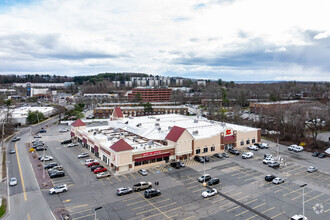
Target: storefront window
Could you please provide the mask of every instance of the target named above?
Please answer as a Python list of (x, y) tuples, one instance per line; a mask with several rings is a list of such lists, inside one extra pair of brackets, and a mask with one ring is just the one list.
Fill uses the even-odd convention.
[(250, 144), (250, 140), (248, 140), (247, 139), (246, 144)]
[(244, 145), (244, 141), (241, 141), (240, 145), (241, 143), (241, 146)]
[(104, 154), (103, 156), (103, 160), (106, 164), (108, 159)]
[(255, 139), (252, 139), (252, 143), (255, 143)]
[(157, 162), (158, 162), (162, 161), (162, 157), (158, 158), (157, 157)]
[(215, 151), (215, 146), (212, 146), (211, 149), (211, 151)]
[(156, 162), (156, 159), (152, 159), (151, 161), (150, 159), (150, 163), (152, 163)]
[(196, 152), (196, 154), (200, 154), (200, 149), (197, 149)]
[(147, 161), (143, 161), (142, 164), (148, 164), (149, 162), (149, 160), (145, 160)]
[(203, 151), (205, 153), (209, 152), (208, 151), (208, 148), (206, 146)]
[(140, 166), (141, 164), (141, 162), (135, 162), (135, 166)]

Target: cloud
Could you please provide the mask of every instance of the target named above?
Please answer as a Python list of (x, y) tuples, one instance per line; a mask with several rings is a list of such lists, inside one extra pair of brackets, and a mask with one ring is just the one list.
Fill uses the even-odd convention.
[[(200, 78), (218, 78), (220, 74), (224, 79), (233, 80), (244, 77), (252, 78), (259, 74), (256, 79), (269, 80), (290, 75), (290, 79), (299, 78), (305, 75), (313, 81), (313, 77), (306, 70), (312, 71), (317, 79), (329, 80), (329, 38), (330, 28), (327, 22), (330, 18), (327, 8), (328, 1), (316, 0), (312, 2), (307, 0), (271, 0), (267, 1), (261, 0), (240, 1), (228, 0), (168, 0), (164, 1), (134, 0), (111, 1), (103, 0), (58, 0), (28, 1), (21, 3), (15, 0), (5, 6), (0, 4), (0, 69), (1, 73), (20, 72), (55, 72), (59, 74), (78, 74), (119, 71), (142, 72), (164, 75), (168, 74)], [(295, 9), (299, 4), (299, 10)], [(315, 9), (311, 13), (310, 8)]]

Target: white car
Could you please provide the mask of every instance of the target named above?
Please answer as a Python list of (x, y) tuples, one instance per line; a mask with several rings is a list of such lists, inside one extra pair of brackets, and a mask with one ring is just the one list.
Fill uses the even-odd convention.
[(96, 173), (96, 178), (99, 179), (109, 177), (112, 175), (108, 172), (102, 172), (97, 174)]
[(309, 166), (307, 170), (307, 172), (312, 173), (312, 172), (316, 172), (317, 170), (317, 168), (312, 166)]
[(79, 145), (75, 143), (71, 143), (67, 145), (69, 146), (67, 147), (74, 147)]
[(53, 157), (45, 155), (44, 157), (43, 155), (40, 159), (40, 161), (48, 161), (53, 160)]
[(197, 179), (199, 183), (200, 182), (204, 182), (205, 179), (205, 182), (210, 180), (211, 179), (212, 179), (210, 174), (206, 174), (202, 176)]
[(251, 145), (247, 147), (249, 148), (247, 149), (251, 150), (258, 151), (258, 147), (255, 145)]
[(291, 220), (308, 220), (307, 217), (306, 217), (302, 215), (295, 215), (291, 217)]
[(9, 185), (9, 186), (13, 186), (17, 185), (18, 182), (16, 178), (14, 177), (12, 178), (10, 178)]
[(251, 152), (246, 152), (242, 154), (242, 158), (244, 159), (248, 159), (253, 157), (253, 153)]
[(144, 176), (148, 175), (147, 171), (145, 169), (141, 169), (137, 172), (139, 173), (143, 176)]
[(265, 164), (269, 164), (267, 163), (272, 162), (275, 160), (273, 159), (274, 158), (268, 157), (264, 159), (263, 162)]
[(55, 186), (55, 187), (50, 189), (49, 192), (49, 194), (52, 194), (50, 195), (64, 192), (66, 192), (68, 189), (66, 184), (60, 184), (62, 185)]
[(294, 148), (298, 147), (298, 145), (293, 144), (295, 145), (290, 145), (288, 148), (289, 151), (293, 151)]
[(69, 130), (65, 128), (62, 128), (60, 131), (61, 133), (66, 132), (70, 131)]
[(213, 196), (217, 194), (217, 190), (212, 188), (213, 189), (209, 189), (205, 191), (202, 193), (202, 197), (206, 198), (209, 197)]
[(273, 179), (272, 183), (273, 182), (275, 184), (277, 184), (284, 183), (284, 179), (282, 178), (276, 177), (278, 178)]
[(89, 154), (85, 152), (80, 154), (79, 153), (78, 158), (82, 158), (89, 157)]
[(295, 152), (299, 152), (303, 151), (304, 148), (301, 146), (297, 146), (293, 148), (294, 153)]
[(270, 146), (266, 143), (261, 143), (261, 147), (259, 148), (264, 149), (268, 149), (269, 147)]
[(92, 162), (97, 162), (97, 160), (91, 159), (86, 159), (84, 162), (84, 163), (87, 167), (87, 165)]
[(38, 134), (34, 135), (34, 138), (41, 138), (42, 136)]

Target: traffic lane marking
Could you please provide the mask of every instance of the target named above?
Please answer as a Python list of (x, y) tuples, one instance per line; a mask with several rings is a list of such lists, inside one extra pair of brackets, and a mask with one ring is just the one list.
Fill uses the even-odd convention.
[(83, 218), (84, 218), (95, 215), (95, 213), (91, 213), (91, 214), (86, 215), (75, 218), (71, 219), (73, 220), (77, 220)]
[(70, 215), (73, 215), (84, 212), (91, 211), (91, 209), (85, 209), (83, 210), (78, 211), (74, 212), (71, 212)]
[(88, 205), (88, 204), (83, 204), (83, 205), (69, 206), (65, 208), (72, 210), (73, 209), (89, 206)]
[(16, 141), (15, 143), (15, 148), (17, 159), (18, 166), (20, 174), (20, 176), (22, 184), (22, 188), (23, 192), (24, 200), (27, 201), (27, 197), (25, 189), (24, 181), (21, 169), (19, 158), (17, 148)]

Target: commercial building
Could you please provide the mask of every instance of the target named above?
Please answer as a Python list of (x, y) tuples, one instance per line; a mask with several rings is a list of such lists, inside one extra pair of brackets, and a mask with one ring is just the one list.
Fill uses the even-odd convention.
[(131, 90), (133, 91), (130, 93), (128, 93), (128, 100), (133, 101), (137, 96), (139, 93), (143, 102), (169, 102), (171, 99), (172, 89), (168, 88), (160, 88), (142, 87), (138, 87)]
[(114, 94), (100, 93), (93, 93), (89, 94), (84, 94), (84, 98), (114, 98), (118, 97), (118, 94)]
[(244, 148), (253, 143), (260, 143), (260, 129), (253, 128), (231, 124), (218, 122), (200, 118), (173, 114), (165, 115), (134, 117), (125, 118), (118, 107), (116, 108), (107, 126), (89, 127), (80, 120), (75, 121), (71, 127), (71, 137), (75, 140), (79, 142), (107, 164), (109, 165), (111, 171), (117, 174), (128, 172), (147, 167), (166, 163), (172, 160), (181, 160), (187, 158), (191, 159), (196, 155), (211, 155), (222, 152), (230, 147), (239, 149)]
[(55, 87), (65, 87), (69, 86), (74, 85), (74, 82), (55, 83), (32, 83), (28, 82), (26, 83), (13, 83), (13, 86), (16, 87), (27, 87), (36, 88), (41, 87), (42, 89), (42, 87), (46, 88)]
[[(136, 102), (128, 102), (126, 103), (105, 103), (101, 104), (100, 108), (101, 107), (127, 107), (131, 106), (132, 107), (140, 105), (140, 103)], [(178, 104), (175, 102), (151, 102), (149, 103), (153, 106), (173, 106)]]
[[(155, 105), (157, 106), (152, 106), (152, 111), (148, 110), (146, 112), (146, 108), (142, 106), (133, 106), (135, 107), (128, 106), (124, 106), (120, 107), (122, 112), (125, 117), (134, 116), (154, 115), (169, 114), (178, 114), (187, 115), (188, 113), (188, 108), (185, 106), (159, 106)], [(99, 119), (109, 118), (112, 114), (116, 107), (96, 107), (93, 112), (94, 118), (101, 118)]]
[(294, 100), (288, 100), (290, 101), (286, 101), (268, 102), (251, 102), (249, 106), (251, 111), (251, 112), (256, 113), (263, 113), (267, 112), (267, 111), (275, 108), (291, 106), (296, 104), (300, 104), (306, 101)]

